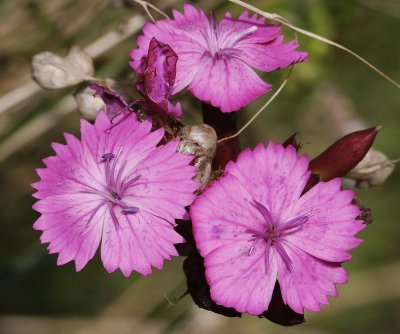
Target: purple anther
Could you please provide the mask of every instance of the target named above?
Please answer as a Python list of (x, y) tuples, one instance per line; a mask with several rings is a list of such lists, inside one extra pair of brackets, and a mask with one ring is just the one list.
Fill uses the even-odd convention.
[(218, 21), (216, 17), (215, 11), (213, 10), (211, 10), (210, 14), (210, 18), (211, 28), (212, 28), (214, 32), (215, 31), (218, 29)]
[(112, 160), (114, 157), (115, 159), (115, 154), (111, 153), (107, 153), (103, 154), (101, 158), (101, 162), (104, 162)]
[(136, 214), (139, 210), (139, 208), (135, 207), (124, 207), (126, 208), (122, 208), (122, 213), (126, 215), (132, 214)]

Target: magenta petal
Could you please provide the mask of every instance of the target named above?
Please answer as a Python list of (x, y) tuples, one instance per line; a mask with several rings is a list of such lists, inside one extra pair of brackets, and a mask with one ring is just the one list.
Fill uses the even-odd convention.
[(104, 224), (102, 241), (101, 256), (104, 265), (108, 272), (112, 272), (119, 268), (126, 277), (130, 276), (132, 271), (134, 270), (145, 276), (151, 274), (153, 268), (162, 269), (164, 260), (178, 255), (173, 244), (183, 242), (183, 238), (172, 229), (163, 219), (151, 216), (145, 212), (140, 212), (136, 215), (123, 215), (119, 209), (114, 209), (114, 213), (117, 217), (119, 224), (115, 225), (110, 217), (109, 210), (104, 219)]
[(209, 283), (211, 296), (217, 303), (226, 307), (233, 307), (239, 312), (245, 312), (254, 315), (258, 315), (264, 312), (268, 307), (276, 281), (277, 273), (277, 269), (275, 258), (272, 254), (267, 253), (271, 260), (269, 261), (267, 268), (265, 259), (266, 253), (266, 249), (260, 245), (260, 247), (255, 247), (254, 252), (249, 256), (248, 251), (251, 242), (236, 242), (218, 248), (206, 255), (205, 260), (206, 272), (206, 276)]
[(341, 179), (335, 179), (331, 181), (319, 183), (300, 198), (292, 210), (293, 217), (297, 217), (306, 213), (309, 217), (308, 221), (302, 225), (301, 229), (297, 232), (287, 236), (286, 240), (309, 254), (324, 260), (335, 262), (343, 262), (352, 258), (347, 252), (360, 244), (362, 241), (354, 236), (367, 225), (356, 219), (361, 213), (358, 206), (351, 204), (355, 194), (349, 190), (341, 191)]
[(133, 69), (142, 74), (143, 65), (146, 61), (150, 43), (154, 36), (158, 41), (169, 45), (178, 56), (176, 75), (175, 82), (173, 89), (173, 94), (178, 93), (190, 83), (197, 71), (196, 66), (200, 60), (206, 46), (206, 42), (201, 33), (204, 29), (203, 24), (208, 25), (207, 21), (204, 23), (198, 22), (194, 23), (186, 19), (178, 26), (173, 20), (165, 20), (157, 21), (156, 24), (146, 23), (143, 28), (144, 35), (138, 37), (138, 49), (132, 50), (130, 54), (132, 60), (130, 63)]
[(238, 110), (252, 102), (269, 91), (270, 85), (262, 81), (251, 68), (239, 60), (230, 58), (229, 62), (222, 59), (218, 60), (214, 60), (210, 57), (204, 57), (203, 61), (198, 66), (198, 71), (190, 84), (189, 89), (197, 98), (221, 109), (222, 112), (229, 112)]
[[(131, 187), (124, 192), (127, 203), (137, 206), (156, 217), (163, 217), (173, 222), (174, 218), (183, 219), (187, 215), (185, 207), (191, 204), (194, 198), (193, 192), (199, 187), (199, 183), (191, 179), (198, 169), (189, 165), (194, 156), (180, 154), (178, 156), (176, 152), (179, 141), (172, 141), (165, 145), (158, 147), (145, 158), (136, 168), (132, 170), (132, 175), (140, 175), (140, 179)], [(133, 177), (129, 174), (125, 177), (129, 179)], [(154, 204), (156, 200), (157, 205)]]
[(304, 313), (305, 308), (314, 311), (320, 311), (320, 304), (329, 304), (327, 296), (337, 296), (336, 284), (342, 284), (347, 282), (347, 272), (337, 263), (331, 263), (320, 260), (288, 244), (283, 245), (287, 253), (293, 263), (294, 268), (288, 269), (284, 262), (278, 263), (278, 278), (281, 288), (283, 300), (297, 313)]
[[(62, 265), (74, 259), (77, 271), (81, 270), (94, 255), (99, 245), (101, 237), (101, 226), (92, 223), (102, 216), (104, 209), (93, 196), (81, 194), (69, 195), (63, 195), (49, 196), (35, 204), (35, 209), (43, 214), (34, 224), (34, 228), (43, 231), (40, 239), (42, 243), (49, 243), (48, 248), (51, 254), (55, 253), (59, 253), (57, 264)], [(97, 205), (97, 211), (93, 210)]]
[(257, 69), (262, 71), (269, 72), (281, 69), (293, 64), (305, 61), (309, 55), (305, 52), (296, 51), (298, 45), (294, 40), (287, 43), (283, 43), (283, 36), (279, 36), (274, 41), (266, 43), (255, 43), (248, 39), (243, 39), (242, 41), (238, 42), (236, 47), (242, 52), (241, 56), (244, 62)]
[[(89, 183), (94, 188), (100, 189), (101, 185), (101, 179), (102, 175), (98, 165), (95, 162), (93, 158), (82, 145), (80, 141), (71, 135), (67, 134), (65, 135), (68, 145), (64, 145), (53, 143), (52, 147), (58, 155), (47, 158), (43, 160), (47, 168), (41, 168), (36, 170), (41, 180), (32, 185), (37, 191), (35, 197), (39, 199), (43, 199), (49, 196), (60, 195), (71, 193), (78, 193), (86, 189)], [(74, 162), (74, 168), (71, 168), (71, 162)], [(99, 114), (103, 114), (101, 111)]]
[[(248, 35), (243, 37), (243, 41), (250, 43), (258, 44), (271, 42), (277, 38), (281, 32), (281, 27), (272, 25), (264, 25), (265, 18), (261, 18), (260, 20), (256, 20), (256, 16), (249, 17), (247, 12), (243, 12), (241, 16), (237, 19), (232, 18), (230, 14), (225, 15), (224, 19), (220, 23), (219, 28), (220, 38), (228, 43), (233, 40), (236, 36), (240, 36), (240, 33), (249, 29), (249, 28), (256, 27), (255, 31)], [(238, 43), (241, 43), (239, 39)]]
[(270, 142), (266, 148), (263, 144), (259, 144), (254, 151), (246, 150), (242, 152), (235, 163), (229, 163), (226, 167), (226, 171), (236, 176), (242, 184), (247, 184), (251, 190), (253, 197), (266, 206), (274, 218), (281, 217), (287, 206), (295, 202), (300, 196), (302, 192), (310, 174), (308, 170), (308, 159), (306, 156), (298, 157), (295, 149), (291, 146), (285, 148), (281, 145)]
[(239, 16), (238, 21), (249, 22), (253, 24), (259, 25), (263, 25), (265, 23), (266, 19), (267, 18), (262, 17), (258, 18), (257, 14), (253, 14), (251, 17), (248, 12), (249, 11), (245, 11)]
[(246, 240), (253, 240), (255, 234), (259, 234), (263, 232), (264, 226), (262, 222), (263, 217), (261, 213), (255, 210), (252, 197), (245, 188), (234, 176), (227, 174), (218, 181), (210, 185), (203, 194), (195, 200), (191, 207), (191, 214), (193, 225), (193, 231), (197, 246), (202, 256), (206, 256), (210, 252), (217, 248), (226, 244)]

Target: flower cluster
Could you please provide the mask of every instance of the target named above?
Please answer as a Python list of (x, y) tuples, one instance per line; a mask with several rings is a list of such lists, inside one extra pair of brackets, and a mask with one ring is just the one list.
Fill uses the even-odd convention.
[[(353, 190), (343, 190), (341, 179), (364, 157), (374, 141), (377, 132), (375, 127), (344, 137), (311, 162), (306, 155), (299, 156), (299, 146), (293, 136), (283, 144), (260, 144), (253, 150), (247, 149), (238, 155), (238, 141), (230, 141), (236, 148), (228, 152), (218, 143), (215, 128), (220, 136), (235, 121), (234, 114), (225, 114), (240, 109), (269, 91), (270, 85), (261, 80), (253, 69), (269, 72), (306, 60), (307, 53), (299, 51), (296, 41), (284, 43), (280, 25), (265, 24), (264, 20), (245, 12), (236, 20), (228, 12), (219, 23), (214, 14), (208, 19), (204, 12), (186, 3), (183, 12), (173, 11), (174, 18), (145, 24), (136, 49), (132, 51), (130, 64), (137, 73), (134, 89), (142, 98), (130, 101), (122, 91), (116, 91), (94, 82), (89, 86), (104, 102), (105, 108), (99, 111), (94, 124), (82, 120), (80, 140), (69, 134), (65, 135), (66, 145), (52, 144), (56, 155), (44, 159), (45, 167), (37, 170), (40, 180), (33, 184), (37, 201), (33, 208), (42, 215), (34, 224), (34, 229), (42, 231), (41, 242), (49, 244), (49, 253), (58, 253), (58, 266), (74, 260), (77, 271), (81, 270), (95, 254), (99, 246), (102, 261), (108, 273), (120, 269), (126, 277), (134, 271), (142, 275), (149, 275), (154, 267), (161, 270), (164, 260), (179, 255), (187, 256), (184, 265), (190, 295), (199, 307), (228, 316), (239, 316), (243, 313), (260, 316), (285, 325), (303, 322), (304, 309), (319, 311), (321, 304), (328, 304), (328, 296), (337, 296), (336, 285), (347, 282), (347, 274), (341, 264), (352, 259), (348, 252), (362, 242), (354, 236), (365, 227)], [(172, 104), (171, 97), (186, 88), (216, 117), (211, 121), (205, 117), (205, 125), (182, 126), (183, 111), (180, 103)]]

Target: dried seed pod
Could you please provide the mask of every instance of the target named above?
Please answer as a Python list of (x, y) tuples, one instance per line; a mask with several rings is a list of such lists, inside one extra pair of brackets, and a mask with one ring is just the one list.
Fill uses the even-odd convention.
[(365, 189), (366, 188), (382, 185), (394, 170), (394, 163), (383, 153), (375, 149), (371, 148), (368, 152), (364, 159), (351, 170), (346, 176), (348, 178), (356, 181), (356, 187)]
[(212, 169), (211, 164), (215, 156), (217, 145), (217, 141), (218, 139), (215, 131), (212, 127), (205, 124), (195, 125), (184, 126), (179, 132), (178, 136), (181, 140), (178, 151), (187, 154), (191, 154), (195, 156), (194, 165), (198, 167), (199, 171), (195, 178), (196, 180), (200, 181), (202, 185), (199, 190), (200, 193), (210, 181)]
[(95, 91), (89, 87), (87, 87), (80, 90), (73, 95), (77, 103), (79, 111), (85, 119), (90, 120), (94, 120), (96, 117), (98, 111), (105, 108), (105, 104), (100, 96), (96, 95)]
[(94, 73), (93, 59), (88, 55), (79, 46), (73, 46), (69, 51), (68, 55), (64, 57), (59, 56), (53, 53), (45, 51), (35, 55), (32, 60), (32, 77), (42, 88), (49, 89), (58, 89), (75, 85), (91, 77)]

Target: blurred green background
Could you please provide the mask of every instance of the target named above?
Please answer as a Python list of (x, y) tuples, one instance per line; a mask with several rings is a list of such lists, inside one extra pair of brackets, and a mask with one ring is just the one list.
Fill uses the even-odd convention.
[[(78, 274), (71, 263), (56, 267), (56, 255), (47, 255), (46, 246), (40, 244), (38, 232), (31, 228), (38, 216), (31, 208), (33, 203), (31, 183), (37, 180), (35, 168), (42, 166), (41, 159), (52, 154), (50, 142), (61, 141), (63, 132), (79, 133), (79, 112), (65, 100), (75, 90), (43, 91), (30, 82), (30, 60), (34, 54), (44, 50), (65, 54), (70, 45), (77, 44), (84, 47), (111, 31), (120, 29), (121, 24), (134, 15), (145, 15), (140, 6), (118, 7), (118, 1), (96, 0), (87, 1), (69, 0), (0, 0), (0, 86), (1, 108), (11, 101), (14, 106), (0, 111), (0, 333), (118, 333), (349, 333), (400, 333), (400, 235), (399, 218), (400, 173), (397, 168), (391, 178), (381, 187), (358, 192), (365, 205), (372, 209), (374, 222), (359, 235), (365, 241), (353, 254), (353, 261), (345, 265), (350, 273), (350, 283), (340, 287), (340, 295), (320, 313), (306, 313), (307, 323), (293, 328), (283, 328), (263, 320), (246, 316), (242, 319), (228, 319), (197, 309), (187, 296), (175, 306), (167, 302), (185, 291), (184, 275), (181, 269), (182, 260), (177, 258), (165, 265), (165, 269), (146, 278), (135, 275), (126, 280), (120, 272), (107, 275), (98, 256)], [(400, 114), (400, 91), (347, 54), (307, 37), (299, 36), (300, 48), (309, 52), (309, 62), (295, 66), (287, 88), (244, 134), (241, 139), (243, 146), (254, 146), (257, 142), (272, 139), (280, 142), (296, 132), (303, 145), (303, 151), (313, 156), (345, 133), (378, 124), (384, 125), (374, 146), (392, 158), (399, 158)], [(278, 13), (299, 26), (330, 38), (349, 47), (377, 65), (396, 80), (400, 82), (400, 0), (261, 0), (248, 2), (264, 10)], [(127, 80), (130, 74), (128, 51), (136, 46), (133, 35), (96, 58), (96, 75)], [(205, 10), (215, 9), (220, 18), (227, 9), (237, 15), (243, 10), (225, 1), (204, 1), (192, 1)], [(186, 95), (182, 95), (187, 124), (201, 121), (199, 105)], [(239, 113), (240, 122), (244, 123), (268, 97), (264, 97)], [(265, 79), (277, 88), (287, 72), (266, 74)], [(152, 1), (168, 11), (173, 7), (182, 9), (182, 1)], [(293, 38), (293, 33), (285, 29), (288, 38)]]

